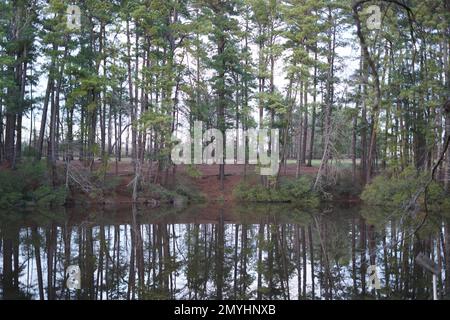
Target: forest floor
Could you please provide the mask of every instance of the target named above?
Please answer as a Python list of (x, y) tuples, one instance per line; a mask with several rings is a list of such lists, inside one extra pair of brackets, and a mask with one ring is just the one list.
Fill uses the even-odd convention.
[[(177, 185), (177, 183), (187, 183), (195, 188), (203, 194), (208, 201), (233, 201), (232, 192), (239, 183), (245, 180), (255, 181), (259, 175), (256, 171), (254, 165), (247, 165), (229, 164), (225, 165), (225, 177), (223, 190), (218, 176), (219, 170), (219, 165), (210, 165), (202, 164), (194, 166), (196, 174), (194, 178), (190, 173), (187, 165), (177, 165), (174, 173), (171, 168), (168, 173), (168, 184)], [(113, 160), (108, 167), (106, 175), (109, 177), (118, 177), (118, 182), (114, 192), (114, 196), (107, 197), (106, 202), (113, 203), (129, 203), (131, 200), (131, 190), (130, 185), (134, 177), (134, 170), (130, 159), (124, 159), (116, 164)], [(280, 175), (295, 178), (298, 164), (288, 162), (286, 167), (280, 165)], [(300, 166), (300, 174), (307, 174), (314, 175), (318, 172), (318, 167), (313, 165), (312, 167)], [(74, 169), (83, 170), (83, 164), (79, 161), (75, 160), (71, 162), (70, 167)], [(149, 177), (149, 165), (147, 162), (142, 168), (142, 172), (145, 177)], [(98, 170), (101, 166), (101, 161), (95, 161), (92, 170)], [(152, 168), (152, 177), (154, 177), (154, 170), (157, 166), (153, 163)], [(161, 179), (166, 175), (163, 171)]]
[[(198, 165), (197, 168), (202, 176), (191, 180), (197, 188), (210, 200), (217, 200), (232, 201), (232, 193), (234, 189), (238, 184), (246, 179), (255, 179), (255, 175), (260, 175), (255, 172), (255, 165), (247, 165), (246, 174), (244, 170), (244, 165), (231, 164), (233, 165), (225, 165), (225, 175), (224, 186), (222, 190), (218, 174), (219, 170), (219, 165)], [(295, 164), (288, 164), (286, 168), (282, 167), (280, 168), (281, 172), (280, 175), (283, 176), (295, 177), (297, 165)], [(300, 167), (300, 174), (316, 174), (319, 168), (315, 167), (309, 167), (304, 166)], [(181, 173), (186, 173), (186, 166), (180, 166), (176, 169)]]

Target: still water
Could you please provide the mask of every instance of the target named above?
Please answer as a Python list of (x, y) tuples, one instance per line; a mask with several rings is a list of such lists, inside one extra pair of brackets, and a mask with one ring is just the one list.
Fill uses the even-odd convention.
[[(445, 262), (449, 260), (449, 253), (445, 248), (449, 238), (448, 220), (438, 217), (428, 217), (422, 226), (421, 218), (412, 219), (386, 209), (336, 205), (330, 205), (319, 210), (306, 211), (288, 206), (212, 204), (182, 208), (163, 208), (155, 209), (134, 207), (90, 208), (65, 208), (49, 210), (17, 211), (0, 211), (0, 298), (7, 299), (262, 299), (432, 299), (432, 276), (414, 262), (418, 252), (423, 252), (439, 264), (443, 271), (437, 282), (439, 298), (445, 298), (450, 286), (445, 277)], [(78, 266), (80, 271), (80, 290), (68, 289), (66, 271), (69, 266)], [(379, 280), (379, 290), (373, 288), (377, 285), (376, 276)], [(376, 273), (368, 274), (374, 265)]]

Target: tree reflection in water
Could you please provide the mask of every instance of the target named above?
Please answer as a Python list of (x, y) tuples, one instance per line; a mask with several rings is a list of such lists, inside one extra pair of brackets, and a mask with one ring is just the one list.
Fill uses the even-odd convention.
[[(6, 299), (264, 299), (428, 299), (432, 297), (431, 276), (414, 263), (414, 258), (420, 251), (426, 253), (440, 265), (443, 271), (438, 281), (440, 299), (450, 297), (450, 248), (449, 219), (430, 217), (418, 233), (412, 233), (418, 222), (395, 214), (388, 210), (369, 208), (331, 208), (315, 212), (303, 212), (287, 206), (254, 206), (168, 208), (156, 210), (137, 207), (99, 210), (72, 208), (49, 212), (0, 212), (0, 262), (1, 278), (0, 297)], [(65, 271), (69, 265), (78, 265), (81, 270), (81, 290), (68, 290), (65, 285)], [(376, 265), (382, 288), (376, 291), (371, 288), (367, 271), (368, 265)]]

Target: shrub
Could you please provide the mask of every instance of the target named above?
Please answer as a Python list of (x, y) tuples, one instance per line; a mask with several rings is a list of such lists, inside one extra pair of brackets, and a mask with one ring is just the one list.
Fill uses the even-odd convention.
[(49, 177), (47, 173), (47, 168), (44, 162), (25, 161), (19, 164), (15, 170), (9, 169), (0, 171), (0, 207), (5, 208), (18, 206), (35, 205), (43, 206), (58, 205), (64, 204), (67, 194), (64, 187), (57, 188), (53, 188)]
[(190, 202), (198, 202), (203, 201), (205, 200), (205, 196), (195, 188), (192, 186), (188, 184), (183, 184), (183, 183), (176, 186), (175, 190), (176, 194), (186, 197)]
[(307, 176), (303, 176), (295, 180), (288, 179), (280, 181), (279, 188), (267, 188), (261, 185), (249, 185), (248, 183), (242, 182), (237, 185), (233, 191), (233, 197), (241, 201), (254, 202), (294, 202), (306, 206), (317, 206), (319, 203), (319, 198), (316, 192), (312, 191), (311, 185), (311, 178)]
[(115, 176), (107, 176), (103, 181), (101, 185), (102, 190), (104, 194), (109, 194), (114, 193), (114, 192), (121, 183), (122, 181), (121, 177)]
[(149, 184), (144, 196), (147, 197), (167, 203), (172, 202), (176, 195), (176, 193), (167, 189), (162, 186), (158, 184)]
[[(418, 174), (416, 168), (410, 167), (399, 174), (395, 174), (389, 172), (374, 178), (371, 183), (366, 186), (360, 198), (369, 205), (378, 206), (391, 206), (399, 208), (403, 206), (409, 202), (418, 190), (424, 186), (429, 178), (429, 173), (422, 173)], [(435, 211), (449, 210), (450, 206), (450, 199), (445, 193), (441, 185), (433, 181), (428, 188), (427, 199), (427, 203), (430, 210)], [(418, 201), (423, 207), (424, 197), (424, 193), (422, 193)]]
[(149, 184), (147, 188), (148, 189), (143, 191), (143, 196), (153, 199), (158, 200), (165, 203), (170, 203), (174, 202), (174, 200), (179, 198), (180, 196), (190, 202), (200, 202), (204, 200), (204, 195), (191, 185), (183, 183), (179, 181), (173, 190), (168, 189), (158, 184)]
[(186, 173), (189, 177), (194, 178), (200, 178), (202, 175), (201, 171), (198, 168), (191, 164), (190, 164), (186, 166)]

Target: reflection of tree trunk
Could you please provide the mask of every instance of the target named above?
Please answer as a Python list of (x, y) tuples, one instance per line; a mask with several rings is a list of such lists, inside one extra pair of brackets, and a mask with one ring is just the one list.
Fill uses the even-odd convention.
[(40, 240), (37, 227), (33, 225), (32, 230), (32, 240), (34, 247), (36, 263), (36, 267), (38, 280), (38, 284), (39, 296), (40, 300), (44, 300), (43, 280), (42, 273), (41, 257), (40, 252)]
[[(442, 228), (440, 228), (438, 239), (436, 239), (436, 246), (438, 262), (439, 270), (445, 270), (443, 266), (443, 261), (442, 257), (443, 253), (445, 247), (443, 241), (443, 237)], [(442, 300), (444, 296), (445, 292), (443, 291), (444, 287), (442, 279), (442, 273), (438, 278), (438, 288), (440, 288), (439, 293), (439, 299)]]
[(116, 225), (115, 227), (114, 225), (115, 239), (115, 247), (113, 261), (113, 269), (112, 276), (113, 282), (115, 285), (116, 293), (118, 296), (119, 292), (119, 277), (118, 273), (119, 271), (120, 257), (120, 253), (121, 237), (120, 226)]
[[(424, 285), (428, 284), (432, 281), (430, 277), (426, 277), (423, 269), (415, 263), (412, 266), (413, 270), (412, 275), (412, 294), (411, 298), (414, 300), (424, 298), (425, 294)], [(424, 252), (425, 255), (428, 256), (430, 247), (426, 240), (423, 240), (423, 242), (416, 237), (414, 237), (413, 245), (412, 250), (413, 257), (416, 257), (420, 252)]]
[(389, 259), (389, 255), (387, 246), (386, 235), (386, 230), (383, 230), (383, 257), (384, 263), (385, 279), (385, 283), (387, 295), (389, 298), (390, 292), (390, 271), (389, 264), (390, 266)]
[(224, 269), (223, 271), (224, 265), (224, 227), (225, 229), (224, 222), (223, 209), (220, 210), (220, 215), (216, 231), (217, 246), (216, 249), (216, 287), (217, 285), (216, 291), (216, 296), (219, 300), (223, 299), (223, 287)]
[(328, 254), (328, 248), (327, 244), (329, 243), (328, 236), (328, 225), (326, 222), (322, 224), (324, 229), (323, 234), (323, 249), (325, 260), (325, 264), (326, 268), (325, 270), (326, 276), (326, 280), (328, 292), (328, 299), (331, 300), (333, 299), (333, 280), (331, 271), (330, 260)]
[[(63, 231), (64, 237), (64, 271), (65, 273), (67, 269), (70, 264), (71, 260), (70, 261), (71, 251), (71, 236), (72, 228), (68, 225), (67, 221), (66, 223)], [(67, 290), (66, 293), (66, 299), (70, 299), (70, 290)], [(66, 282), (63, 285), (63, 291), (66, 290)]]
[(127, 291), (127, 298), (128, 300), (133, 299), (134, 301), (135, 295), (134, 297), (135, 291), (135, 251), (134, 230), (135, 230), (132, 226), (130, 229), (131, 237), (131, 247), (130, 260), (129, 275), (129, 279)]
[[(142, 290), (144, 287), (144, 268), (143, 247), (142, 238), (140, 226), (137, 222), (137, 209), (136, 205), (133, 205), (132, 210), (132, 236), (133, 246), (135, 250), (136, 261), (137, 265), (138, 275), (139, 290)], [(134, 294), (133, 297), (134, 299)]]
[(84, 259), (85, 249), (85, 242), (84, 235), (85, 231), (84, 227), (79, 227), (77, 231), (78, 241), (78, 254), (79, 252), (78, 259), (77, 259), (81, 274), (80, 277), (82, 289), (81, 291), (77, 291), (76, 297), (79, 299), (84, 297), (86, 291), (84, 286), (86, 282), (85, 277), (85, 263)]
[(104, 225), (100, 224), (99, 228), (100, 238), (99, 258), (98, 259), (98, 269), (96, 283), (95, 295), (99, 300), (103, 300), (103, 274), (104, 254), (106, 244), (105, 241), (105, 236)]
[(193, 282), (194, 290), (194, 299), (198, 300), (199, 282), (199, 272), (200, 270), (199, 265), (200, 255), (199, 257), (200, 247), (200, 243), (199, 238), (200, 234), (199, 225), (195, 223), (194, 228), (194, 235), (195, 239), (194, 248), (194, 271), (195, 269)]
[(326, 246), (327, 242), (327, 227), (326, 223), (320, 223), (315, 215), (314, 219), (318, 233), (321, 249), (321, 261), (320, 265), (324, 267), (325, 271), (325, 279), (323, 279), (323, 274), (321, 271), (322, 282), (325, 292), (325, 299), (332, 300), (332, 283), (330, 265)]
[(156, 264), (157, 258), (157, 248), (158, 242), (157, 227), (156, 225), (152, 225), (152, 285), (154, 290), (156, 288), (157, 280), (156, 274), (157, 262)]
[(162, 243), (162, 236), (161, 232), (162, 226), (163, 225), (159, 224), (157, 226), (157, 236), (156, 241), (158, 252), (158, 273), (157, 277), (159, 288), (160, 289), (164, 288), (163, 287), (163, 276), (162, 272), (163, 268), (163, 262)]
[[(107, 237), (105, 243), (105, 249), (106, 255), (105, 264), (104, 269), (105, 267), (105, 273), (104, 277), (105, 281), (105, 296), (106, 300), (109, 300), (109, 294), (110, 278), (109, 280), (110, 263), (114, 261), (114, 260), (111, 261), (110, 249), (111, 237), (111, 226), (106, 227), (108, 231), (107, 233)], [(109, 146), (111, 146), (110, 143)]]
[(154, 247), (152, 242), (152, 238), (151, 225), (149, 224), (146, 226), (148, 243), (147, 248), (148, 259), (147, 278), (147, 282), (146, 284), (147, 288), (150, 288), (152, 279), (151, 276), (152, 270), (154, 269), (153, 266), (153, 261), (151, 260), (152, 254), (152, 248)]
[[(398, 261), (398, 245), (394, 245), (394, 259), (393, 270), (396, 270), (395, 274), (395, 283), (394, 285), (396, 293), (399, 289), (399, 273), (397, 270), (399, 270)], [(391, 243), (396, 244), (397, 242), (397, 228), (396, 223), (394, 220), (392, 223), (391, 239)]]
[(306, 246), (306, 231), (304, 227), (302, 227), (302, 252), (303, 272), (303, 298), (306, 298), (306, 294), (307, 278), (307, 265)]
[[(403, 249), (403, 258), (402, 256), (403, 262), (402, 273), (401, 277), (401, 281), (404, 285), (403, 290), (405, 298), (409, 298), (409, 280), (410, 276), (409, 271), (409, 242), (407, 238), (405, 238), (404, 241), (403, 245), (401, 246)], [(403, 230), (402, 234), (404, 235), (405, 234), (405, 230)]]
[(297, 282), (298, 290), (298, 298), (300, 301), (301, 295), (301, 274), (300, 255), (300, 237), (299, 233), (300, 233), (298, 224), (295, 227), (295, 244), (296, 260), (298, 279), (298, 284)]
[(315, 298), (315, 286), (314, 267), (314, 250), (312, 234), (312, 228), (310, 224), (308, 227), (309, 240), (310, 252), (311, 276), (312, 292), (311, 292), (313, 301)]
[[(13, 287), (13, 271), (12, 266), (13, 242), (10, 237), (5, 236), (4, 234), (3, 239), (3, 299), (12, 299), (14, 290)], [(15, 270), (16, 272), (19, 270)]]
[(319, 287), (320, 291), (319, 292), (319, 296), (322, 297), (323, 295), (323, 288), (325, 288), (324, 281), (323, 282), (324, 277), (323, 268), (323, 251), (321, 250), (319, 250), (319, 280), (318, 278), (319, 283)]
[(257, 283), (257, 299), (260, 300), (262, 299), (262, 294), (261, 289), (262, 291), (262, 244), (264, 241), (264, 224), (260, 222), (258, 232), (258, 243), (257, 247), (258, 253), (257, 274), (258, 272)]
[(273, 234), (271, 238), (271, 228), (273, 228), (274, 227), (268, 225), (267, 230), (268, 251), (268, 272), (269, 292), (269, 300), (273, 300), (273, 259), (274, 261), (273, 254)]
[(56, 228), (53, 224), (51, 228), (51, 229), (46, 232), (47, 244), (47, 291), (48, 299), (51, 300), (55, 299), (54, 290), (54, 285), (55, 285), (53, 281), (54, 271), (54, 260), (53, 262), (54, 256), (54, 252), (56, 249)]
[[(30, 282), (30, 273), (31, 271), (30, 266), (33, 262), (32, 258), (31, 245), (28, 245), (26, 248), (26, 262), (27, 266), (26, 271), (26, 294), (29, 295), (32, 284)], [(26, 228), (26, 241), (29, 242), (30, 240), (30, 229), (28, 228)], [(31, 146), (31, 142), (28, 144)], [(30, 140), (31, 141), (31, 137)]]
[(360, 264), (361, 278), (361, 294), (364, 296), (366, 293), (366, 268), (367, 270), (366, 261), (366, 224), (364, 218), (361, 218), (360, 221), (360, 260), (361, 266)]
[(450, 220), (448, 219), (445, 224), (445, 246), (444, 250), (445, 268), (445, 287), (446, 297), (450, 296)]
[(19, 293), (19, 274), (20, 270), (19, 261), (19, 242), (20, 244), (19, 234), (18, 230), (14, 230), (13, 253), (14, 271), (13, 278), (13, 282), (14, 290)]
[(238, 261), (238, 252), (239, 232), (239, 225), (236, 224), (235, 227), (235, 238), (234, 257), (234, 282), (233, 280), (234, 286), (234, 291), (233, 289), (234, 299), (238, 298), (237, 297), (238, 287), (237, 281)]
[(94, 270), (95, 270), (94, 266), (93, 243), (93, 231), (91, 226), (86, 227), (85, 242), (85, 281), (83, 286), (87, 289), (87, 294), (89, 299), (95, 299), (94, 282)]
[(213, 238), (214, 232), (213, 234), (213, 229), (211, 230), (210, 235), (211, 238), (209, 242), (208, 241), (207, 236), (208, 238), (208, 229), (209, 229), (207, 225), (205, 225), (204, 228), (204, 242), (205, 262), (204, 279), (202, 296), (205, 297), (207, 292), (208, 274), (210, 266), (210, 263), (212, 255), (213, 242)]
[[(369, 254), (370, 264), (371, 266), (375, 266), (376, 264), (376, 252), (375, 233), (375, 229), (374, 225), (369, 225), (368, 228), (368, 232), (369, 242), (368, 240)], [(374, 288), (374, 292), (376, 295), (376, 291)]]
[[(175, 228), (175, 224), (171, 224), (172, 230), (172, 235), (168, 235), (172, 237), (172, 249), (173, 255), (172, 253), (171, 261), (172, 269), (174, 269), (176, 264), (177, 259), (176, 258), (176, 251), (177, 253), (176, 246), (176, 242), (177, 240)], [(177, 282), (176, 278), (177, 274), (177, 272), (172, 272), (170, 273), (171, 281), (171, 299), (175, 299), (176, 286)], [(142, 268), (144, 267), (143, 262), (143, 255), (142, 258)], [(174, 171), (175, 169), (177, 167), (174, 167)], [(175, 176), (175, 175), (176, 174), (172, 175)], [(170, 226), (169, 229), (170, 231)]]
[(355, 296), (357, 293), (357, 284), (356, 280), (357, 276), (356, 265), (356, 225), (355, 218), (353, 218), (352, 221), (352, 270), (353, 290), (353, 295)]
[(371, 265), (375, 265), (376, 263), (376, 253), (375, 248), (376, 250), (375, 235), (375, 229), (374, 225), (369, 225), (368, 231), (369, 239), (369, 243), (368, 241), (369, 246), (369, 250), (370, 262)]
[[(278, 262), (281, 258), (282, 265), (282, 269), (279, 269), (279, 274), (281, 285), (282, 294), (284, 299), (290, 299), (289, 285), (288, 281), (289, 279), (287, 263), (288, 263), (287, 258), (286, 252), (285, 248), (287, 247), (285, 234), (285, 225), (281, 225), (281, 236), (278, 235), (278, 224), (276, 224), (275, 231), (275, 235), (274, 233), (275, 239), (276, 251), (275, 257)], [(285, 287), (284, 281), (286, 281), (286, 285)]]
[[(194, 279), (192, 279), (193, 275), (191, 274), (195, 273), (191, 271), (192, 266), (190, 265), (194, 264), (195, 265), (197, 260), (197, 256), (194, 253), (194, 257), (192, 257), (192, 251), (191, 247), (192, 245), (191, 234), (192, 236), (191, 228), (191, 224), (186, 225), (187, 241), (187, 268), (186, 279), (187, 283), (186, 283), (188, 290), (188, 299), (191, 300), (192, 298), (192, 290), (195, 298), (197, 295), (197, 290), (196, 283)], [(198, 246), (198, 234), (197, 232), (197, 237), (193, 244), (194, 246), (194, 251), (195, 253), (195, 247)], [(194, 226), (194, 230), (193, 234), (195, 238), (195, 232), (196, 230)], [(195, 271), (196, 270), (198, 269), (194, 267)], [(197, 231), (198, 233), (198, 228)]]
[(161, 229), (162, 238), (163, 260), (163, 267), (161, 271), (161, 275), (163, 278), (164, 288), (164, 292), (169, 298), (170, 288), (170, 279), (169, 281), (171, 265), (170, 249), (169, 234), (168, 236), (167, 224), (162, 224), (160, 225)]
[(240, 276), (240, 289), (241, 297), (245, 299), (247, 296), (246, 297), (247, 283), (247, 268), (246, 270), (247, 264), (247, 225), (243, 224), (245, 225), (242, 225), (241, 240), (242, 253), (241, 254)]
[(161, 227), (163, 246), (163, 264), (162, 275), (164, 279), (164, 291), (168, 298), (169, 297), (170, 289), (170, 271), (171, 267), (170, 248), (169, 235), (167, 231), (167, 224), (162, 224)]

